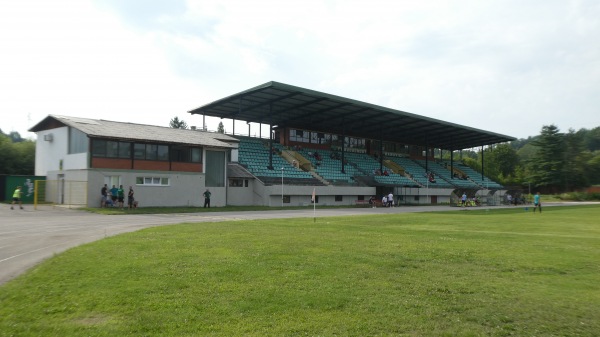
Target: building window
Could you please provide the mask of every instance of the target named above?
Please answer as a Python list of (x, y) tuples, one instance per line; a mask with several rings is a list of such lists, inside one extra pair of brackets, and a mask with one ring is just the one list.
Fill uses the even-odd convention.
[(414, 197), (414, 201), (419, 201), (419, 196), (417, 195), (415, 196)]
[(142, 160), (150, 160), (169, 161), (169, 147), (166, 145), (150, 144), (134, 143), (134, 158)]
[(153, 186), (169, 186), (170, 182), (169, 178), (163, 177), (136, 177), (136, 185)]
[(99, 139), (94, 139), (92, 142), (92, 156), (95, 157), (121, 158), (125, 159), (129, 159), (131, 156), (131, 143), (127, 142), (110, 141)]
[(117, 187), (121, 185), (121, 177), (119, 176), (105, 176), (104, 179), (104, 183), (107, 184), (107, 185), (109, 189), (113, 186)]
[(183, 162), (202, 163), (202, 148), (185, 146), (175, 145), (171, 147), (171, 160), (175, 162)]
[(167, 145), (157, 145), (157, 159), (161, 161), (168, 161), (169, 159), (169, 149)]
[(291, 197), (288, 195), (284, 195), (283, 198), (283, 203), (291, 203)]
[(229, 179), (229, 186), (232, 187), (243, 187), (243, 179), (235, 179), (231, 178), (233, 179)]
[[(315, 195), (315, 202), (313, 203), (319, 203), (319, 196), (317, 195)], [(311, 202), (312, 204), (312, 199)]]
[(107, 153), (107, 143), (105, 140), (101, 140), (95, 139), (92, 144), (92, 156), (99, 157), (106, 157)]
[(68, 133), (68, 154), (85, 153), (88, 149), (89, 140), (86, 134), (79, 130), (69, 126)]
[(244, 179), (245, 187), (249, 187), (249, 182), (247, 178), (245, 181)]
[(131, 158), (131, 143), (127, 142), (119, 142), (119, 146), (118, 155), (119, 158), (127, 159)]
[(134, 146), (134, 158), (137, 159), (145, 159), (145, 144), (135, 143)]
[(358, 197), (357, 195), (357, 200), (362, 200), (360, 201), (365, 200), (365, 196), (363, 195), (359, 195)]
[(157, 158), (157, 153), (158, 145), (150, 144), (146, 144), (145, 149), (145, 159), (148, 160), (156, 160)]
[(336, 202), (340, 202), (343, 201), (343, 196), (341, 195), (335, 195), (335, 200)]

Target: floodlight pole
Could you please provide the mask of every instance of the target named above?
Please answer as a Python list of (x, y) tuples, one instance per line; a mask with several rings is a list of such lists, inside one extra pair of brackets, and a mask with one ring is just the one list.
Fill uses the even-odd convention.
[(284, 167), (281, 167), (281, 198), (282, 208), (284, 205)]

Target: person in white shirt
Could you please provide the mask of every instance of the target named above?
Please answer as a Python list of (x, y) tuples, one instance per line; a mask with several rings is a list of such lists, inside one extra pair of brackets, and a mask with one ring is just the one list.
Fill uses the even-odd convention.
[(393, 207), (394, 205), (394, 201), (392, 192), (391, 191), (388, 195), (387, 199), (388, 203), (388, 207)]
[(382, 199), (382, 203), (383, 207), (387, 207), (387, 197), (385, 194)]

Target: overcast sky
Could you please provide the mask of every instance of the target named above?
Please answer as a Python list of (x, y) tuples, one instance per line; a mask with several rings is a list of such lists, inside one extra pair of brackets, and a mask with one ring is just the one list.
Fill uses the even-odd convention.
[[(250, 1), (52, 0), (0, 0), (0, 128), (3, 132), (17, 131), (26, 137), (34, 137), (27, 129), (52, 114), (167, 126), (175, 115), (190, 125), (202, 126), (202, 117), (189, 115), (187, 111), (224, 97), (270, 81), (276, 81), (520, 138), (538, 135), (543, 125), (555, 124), (562, 130), (600, 127), (600, 0), (416, 1)], [(209, 119), (209, 128), (215, 129), (219, 119)]]

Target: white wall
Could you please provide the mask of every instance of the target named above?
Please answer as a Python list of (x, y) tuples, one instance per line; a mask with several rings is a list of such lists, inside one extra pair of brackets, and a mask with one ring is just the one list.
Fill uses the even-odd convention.
[[(64, 160), (67, 154), (68, 144), (68, 127), (62, 127), (54, 129), (37, 132), (35, 163), (35, 175), (42, 176), (46, 176), (51, 171), (58, 171), (60, 168), (60, 160)], [(43, 137), (52, 134), (52, 141), (45, 141)]]
[[(62, 170), (75, 170), (86, 169), (88, 166), (88, 153), (68, 154), (68, 127), (58, 128), (37, 132), (35, 163), (35, 175), (46, 176), (48, 172), (61, 170), (61, 160), (62, 162)], [(44, 136), (52, 134), (52, 141), (48, 141), (44, 140)]]

